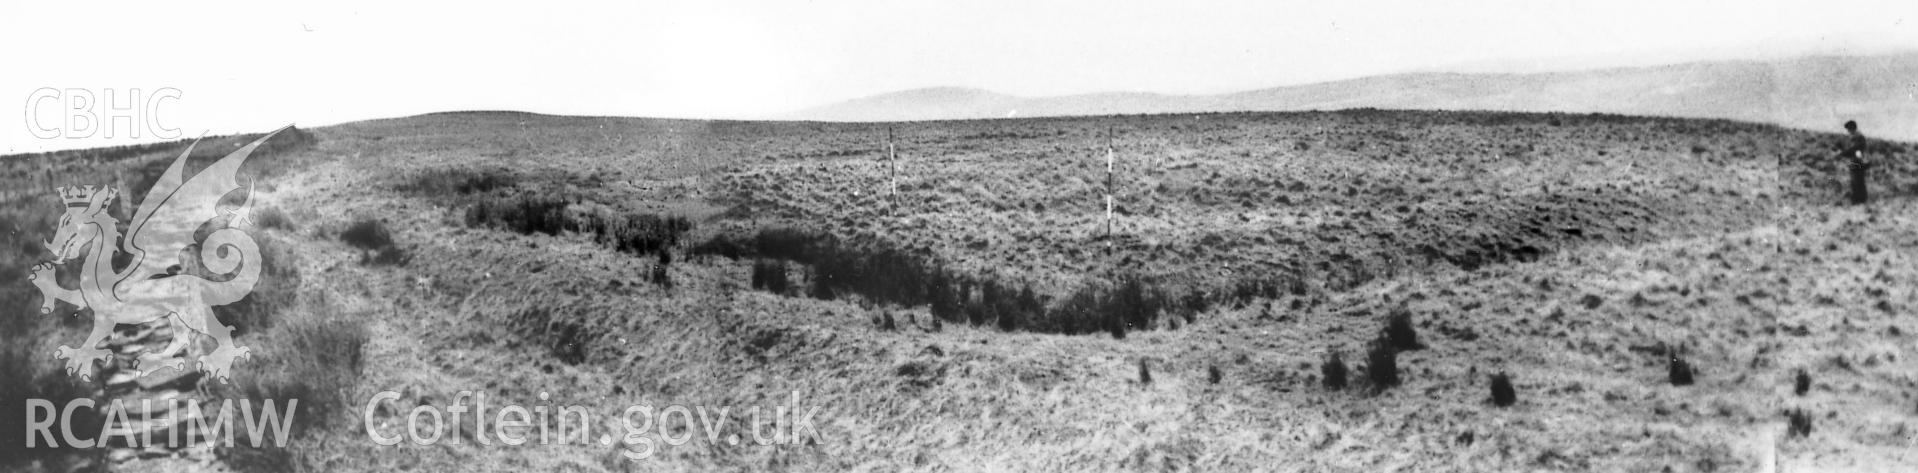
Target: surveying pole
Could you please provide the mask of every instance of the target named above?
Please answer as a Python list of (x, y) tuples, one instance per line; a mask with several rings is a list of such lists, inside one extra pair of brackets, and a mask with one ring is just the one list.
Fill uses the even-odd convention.
[(1106, 251), (1109, 256), (1112, 252), (1113, 245), (1112, 238), (1112, 224), (1114, 205), (1114, 152), (1112, 146), (1112, 130), (1109, 126), (1107, 135), (1106, 160), (1106, 188), (1105, 202), (1106, 206), (1105, 219), (1105, 231)]
[(887, 146), (890, 184), (889, 187), (890, 191), (889, 196), (891, 203), (891, 207), (897, 209), (897, 176), (898, 168), (894, 140), (893, 130), (889, 125), (888, 130)]

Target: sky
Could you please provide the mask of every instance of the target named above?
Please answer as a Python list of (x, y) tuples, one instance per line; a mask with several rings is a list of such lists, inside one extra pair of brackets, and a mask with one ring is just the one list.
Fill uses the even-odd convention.
[[(1122, 90), (1184, 94), (1218, 93), (1410, 71), (1521, 72), (1647, 65), (1713, 59), (1766, 59), (1805, 54), (1869, 54), (1918, 49), (1918, 1), (1889, 1), (1272, 1), (724, 1), (526, 2), (510, 7), (477, 6), (480, 2), (327, 1), (290, 3), (67, 2), (0, 0), (0, 62), (0, 154), (135, 143), (212, 134), (266, 131), (289, 123), (305, 127), (450, 110), (518, 110), (557, 114), (711, 118), (762, 118), (847, 99), (920, 87), (959, 86), (1032, 97)], [(101, 104), (109, 93), (118, 105)]]

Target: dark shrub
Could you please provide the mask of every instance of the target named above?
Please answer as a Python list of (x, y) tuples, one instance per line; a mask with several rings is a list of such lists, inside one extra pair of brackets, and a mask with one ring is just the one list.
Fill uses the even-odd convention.
[(1501, 372), (1492, 376), (1490, 380), (1491, 398), (1495, 405), (1501, 407), (1508, 407), (1512, 405), (1516, 402), (1516, 393), (1508, 374)]
[(682, 216), (662, 216), (651, 214), (636, 213), (620, 216), (610, 216), (590, 215), (576, 219), (567, 225), (569, 229), (579, 232), (593, 234), (596, 242), (621, 252), (636, 255), (658, 252), (666, 252), (677, 244), (681, 236), (693, 228), (691, 221)]
[(1202, 313), (1210, 309), (1211, 302), (1206, 296), (1205, 291), (1195, 290), (1191, 290), (1186, 293), (1180, 302), (1182, 307), (1182, 312), (1185, 316), (1187, 322), (1190, 323), (1195, 321), (1197, 314)]
[(385, 248), (392, 247), (394, 243), (390, 232), (381, 220), (363, 219), (353, 223), (338, 236), (340, 240), (352, 246), (365, 250), (379, 250)]
[(1065, 334), (1096, 333), (1109, 328), (1101, 321), (1101, 309), (1096, 288), (1088, 286), (1075, 291), (1049, 312), (1049, 316), (1039, 324), (1035, 324), (1032, 329), (1036, 331), (1047, 331)]
[(673, 283), (670, 277), (669, 268), (672, 259), (668, 250), (661, 249), (658, 253), (658, 263), (652, 267), (651, 279), (653, 283), (661, 287), (669, 289), (673, 287)]
[(487, 192), (517, 186), (517, 179), (509, 170), (497, 168), (474, 169), (470, 168), (435, 168), (413, 173), (407, 180), (395, 187), (401, 191), (435, 196), (454, 195), (466, 195)]
[[(1048, 298), (1030, 283), (1010, 283), (989, 277), (974, 279), (947, 271), (936, 259), (915, 256), (915, 252), (896, 249), (881, 241), (846, 243), (831, 235), (783, 227), (769, 227), (748, 235), (720, 234), (688, 248), (695, 256), (753, 257), (788, 261), (810, 266), (810, 285), (803, 289), (805, 296), (825, 300), (856, 294), (873, 303), (910, 307), (928, 305), (934, 318), (983, 325), (993, 324), (1004, 330), (1070, 334), (1108, 332), (1121, 339), (1126, 331), (1150, 327), (1163, 315), (1170, 314), (1192, 320), (1191, 306), (1205, 307), (1202, 291), (1190, 291), (1183, 303), (1170, 292), (1136, 276), (1122, 277), (1115, 286), (1090, 282), (1048, 306)], [(756, 277), (755, 288), (766, 281)]]
[(754, 262), (752, 269), (751, 282), (753, 288), (764, 290), (776, 294), (786, 295), (791, 286), (788, 277), (788, 270), (785, 262), (777, 260), (759, 260)]
[(263, 207), (252, 211), (252, 219), (254, 224), (261, 228), (288, 231), (296, 231), (297, 227), (286, 213), (277, 207)]
[(1397, 362), (1398, 349), (1389, 340), (1381, 339), (1373, 342), (1368, 351), (1366, 372), (1374, 390), (1383, 390), (1398, 386), (1401, 382)]
[[(492, 228), (512, 231), (523, 234), (541, 233), (555, 235), (577, 225), (565, 211), (571, 203), (564, 197), (529, 194), (517, 196), (493, 197), (480, 199), (467, 209), (465, 220), (466, 226)], [(603, 227), (610, 222), (600, 222)]]
[(1005, 331), (1012, 331), (1027, 327), (1029, 321), (1038, 319), (1042, 310), (1041, 304), (1028, 285), (1015, 293), (1011, 288), (999, 289), (991, 289), (998, 285), (995, 283), (989, 283), (988, 289), (998, 296), (995, 303), (999, 328)]
[(1670, 383), (1675, 386), (1688, 386), (1694, 384), (1694, 371), (1688, 362), (1676, 354), (1669, 355), (1668, 374), (1668, 378)]
[(381, 220), (364, 219), (354, 222), (338, 237), (347, 244), (364, 250), (360, 263), (366, 265), (403, 265), (410, 259), (402, 250), (395, 246), (391, 233)]
[(1044, 303), (1038, 298), (1030, 285), (1025, 285), (1018, 294), (1016, 302), (1016, 310), (1018, 322), (1014, 328), (1024, 328), (1028, 326), (1028, 322), (1042, 320), (1045, 316), (1045, 310)]
[(1813, 418), (1810, 413), (1802, 409), (1793, 409), (1787, 411), (1789, 423), (1788, 428), (1788, 437), (1809, 437), (1813, 429)]
[(1134, 277), (1124, 279), (1114, 295), (1114, 300), (1107, 304), (1112, 311), (1120, 316), (1121, 321), (1127, 328), (1133, 330), (1147, 328), (1157, 315), (1158, 309), (1155, 301), (1147, 293), (1146, 284), (1138, 278)]
[(929, 308), (934, 319), (961, 320), (963, 316), (963, 311), (958, 297), (955, 293), (949, 279), (943, 272), (936, 271), (929, 276), (926, 289)]
[(1812, 380), (1807, 371), (1801, 368), (1796, 373), (1794, 384), (1794, 391), (1797, 396), (1803, 396), (1807, 394), (1812, 384)]
[[(664, 216), (647, 213), (608, 214), (574, 212), (572, 199), (558, 195), (525, 193), (520, 195), (494, 196), (480, 198), (467, 208), (464, 220), (468, 227), (500, 229), (525, 234), (540, 233), (554, 236), (567, 231), (589, 235), (599, 245), (632, 255), (661, 254), (663, 264), (670, 264), (669, 250), (676, 246), (683, 234), (692, 230), (695, 225), (683, 216)], [(695, 254), (738, 254), (724, 248), (694, 247)]]
[(365, 265), (382, 266), (402, 266), (406, 264), (410, 261), (410, 256), (403, 251), (395, 247), (388, 247), (384, 249), (364, 254), (361, 263)]
[(1243, 279), (1235, 282), (1231, 289), (1228, 301), (1234, 309), (1242, 309), (1257, 298), (1275, 299), (1279, 297), (1283, 285), (1276, 280), (1266, 279)]
[(1222, 380), (1222, 371), (1215, 365), (1210, 365), (1208, 368), (1208, 381), (1212, 384), (1219, 384)]
[(980, 324), (995, 322), (1000, 318), (1006, 316), (1003, 310), (1012, 305), (1007, 303), (1007, 297), (998, 281), (988, 280), (981, 284), (980, 297), (977, 305), (982, 307)]
[(1405, 351), (1422, 349), (1423, 345), (1419, 342), (1416, 331), (1413, 325), (1411, 312), (1402, 307), (1392, 311), (1388, 317), (1384, 332), (1385, 337), (1396, 350)]
[(584, 329), (578, 324), (567, 322), (553, 322), (550, 327), (548, 347), (550, 354), (563, 363), (570, 365), (576, 365), (585, 361), (587, 357), (586, 334)]
[(1320, 366), (1323, 385), (1330, 390), (1341, 390), (1347, 387), (1348, 368), (1339, 352), (1333, 351)]

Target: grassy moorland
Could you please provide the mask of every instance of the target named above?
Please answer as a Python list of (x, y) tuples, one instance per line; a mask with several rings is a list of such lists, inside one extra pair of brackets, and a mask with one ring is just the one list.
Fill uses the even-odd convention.
[[(1775, 460), (1788, 466), (1880, 470), (1912, 465), (1918, 403), (1912, 356), (1918, 173), (1908, 144), (1884, 143), (1877, 205), (1840, 207), (1832, 135), (1735, 122), (1589, 115), (1364, 111), (1320, 113), (1177, 115), (876, 124), (718, 122), (473, 113), (438, 114), (319, 128), (259, 157), (263, 202), (281, 216), (262, 226), (282, 280), (230, 315), (254, 327), (239, 339), (263, 351), (237, 368), (233, 387), (200, 382), (199, 397), (299, 396), (315, 405), (290, 447), (88, 459), (85, 452), (7, 452), (8, 458), (195, 470), (209, 457), (235, 469), (569, 471), (768, 470), (1599, 470), (1746, 471)], [(747, 420), (735, 411), (715, 442), (702, 435), (637, 463), (620, 457), (621, 445), (372, 445), (359, 416), (377, 391), (401, 392), (394, 409), (374, 412), (377, 431), (395, 433), (414, 405), (448, 405), (458, 391), (483, 391), (496, 403), (587, 406), (607, 434), (626, 405), (774, 406), (790, 398), (819, 407), (820, 444), (761, 447), (725, 443)], [(90, 395), (59, 378), (50, 347), (78, 339), (85, 323), (31, 314), (38, 297), (19, 277), (42, 253), (58, 200), (34, 192), (6, 194), (11, 235), (0, 283), (7, 298), (9, 347), (24, 346), (35, 388)], [(129, 175), (172, 157), (163, 146), (118, 157), (54, 160), (66, 176)], [(7, 159), (7, 189), (43, 188), (43, 158)], [(1116, 156), (1113, 237), (1103, 236), (1106, 142)], [(1493, 377), (1507, 374), (1514, 402), (1492, 401)], [(889, 126), (900, 159), (885, 159)], [(128, 396), (104, 386), (90, 396)], [(470, 420), (452, 435), (472, 439)]]

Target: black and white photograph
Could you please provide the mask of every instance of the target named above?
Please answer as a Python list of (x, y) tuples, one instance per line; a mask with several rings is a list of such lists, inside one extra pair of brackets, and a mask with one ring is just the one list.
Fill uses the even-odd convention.
[(675, 0), (495, 2), (71, 2), (0, 0), (0, 465), (3, 472), (1909, 472), (1918, 471), (1918, 4), (1907, 0), (1769, 1), (1086, 1)]

